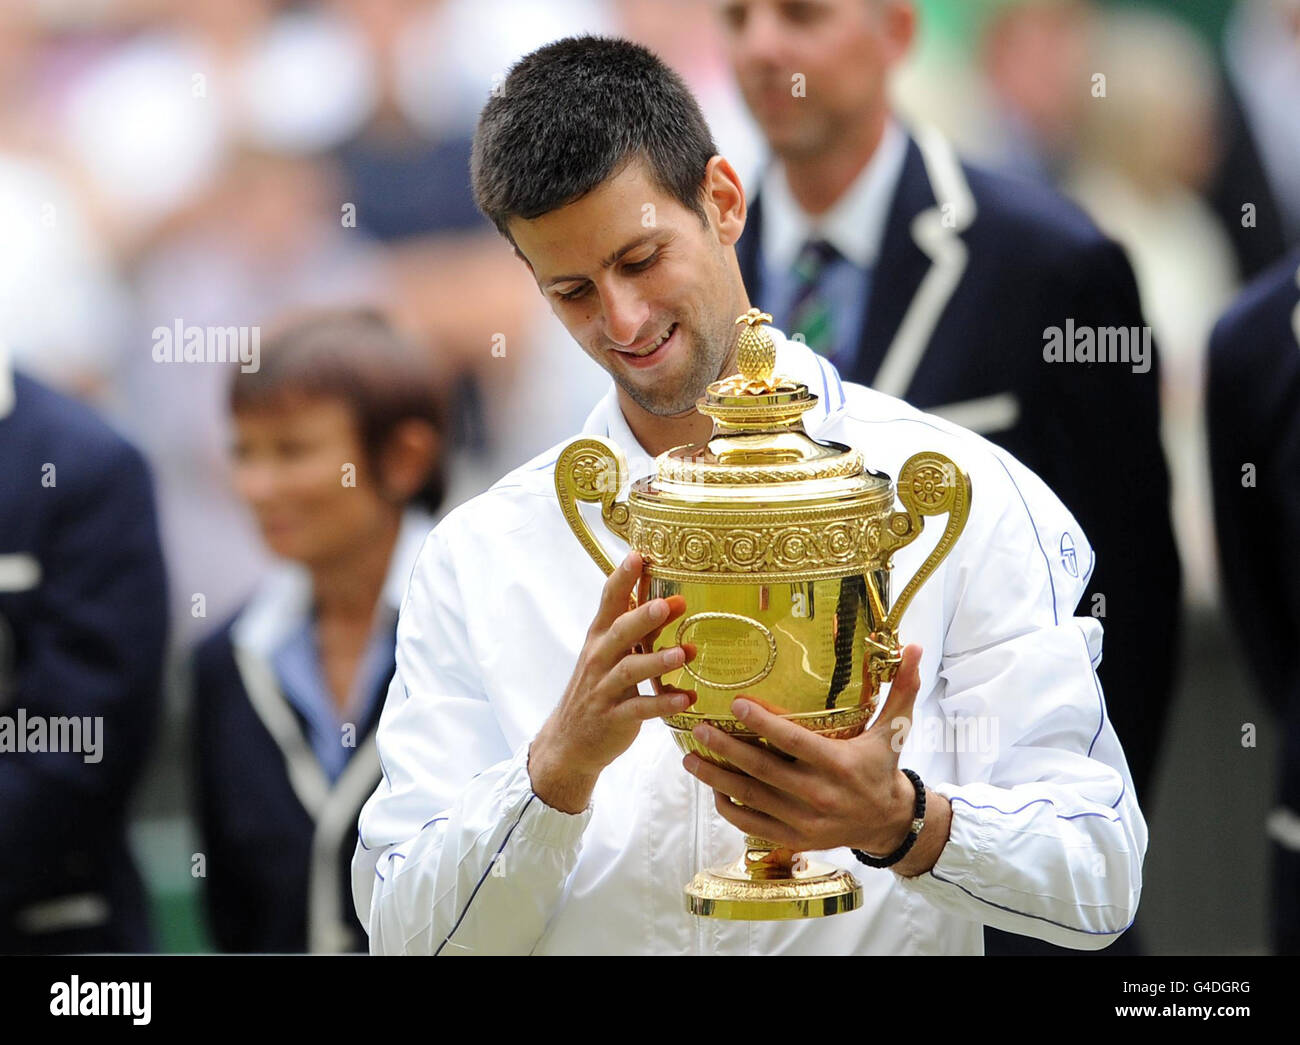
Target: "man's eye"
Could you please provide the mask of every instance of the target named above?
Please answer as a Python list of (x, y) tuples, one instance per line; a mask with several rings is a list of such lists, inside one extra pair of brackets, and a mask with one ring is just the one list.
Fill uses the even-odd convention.
[(792, 0), (782, 5), (782, 12), (787, 21), (797, 25), (810, 25), (822, 18), (826, 13), (822, 5), (806, 0)]
[(642, 261), (630, 263), (625, 267), (632, 272), (639, 272), (649, 268), (654, 263), (659, 259), (659, 252), (655, 252)]
[(575, 300), (585, 294), (588, 286), (584, 284), (572, 291), (558, 293), (557, 295), (561, 300), (568, 301)]

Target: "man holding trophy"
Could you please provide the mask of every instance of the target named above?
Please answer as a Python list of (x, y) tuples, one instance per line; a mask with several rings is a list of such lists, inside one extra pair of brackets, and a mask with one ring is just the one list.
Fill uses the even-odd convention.
[(449, 514), (426, 540), (400, 614), (395, 674), (377, 736), (384, 778), (362, 813), (352, 875), (356, 908), (374, 953), (981, 953), (983, 923), (1083, 950), (1107, 946), (1131, 924), (1138, 902), (1148, 832), (1094, 670), (1101, 657), (1101, 624), (1073, 614), (1094, 565), (1089, 543), (1071, 514), (1034, 474), (984, 439), (840, 377), (829, 362), (775, 329), (747, 299), (734, 248), (745, 225), (745, 194), (684, 84), (649, 51), (625, 41), (581, 36), (543, 47), (518, 63), (479, 117), (472, 171), (476, 200), (511, 243), (574, 340), (614, 378), (577, 438), (548, 450)]

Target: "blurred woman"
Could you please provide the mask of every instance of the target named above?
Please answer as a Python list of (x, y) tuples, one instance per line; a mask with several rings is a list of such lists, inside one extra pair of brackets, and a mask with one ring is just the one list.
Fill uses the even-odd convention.
[(352, 910), (349, 869), (359, 810), (381, 777), (373, 735), (394, 668), (395, 625), (411, 568), (442, 497), (440, 410), (427, 363), (373, 312), (318, 313), (295, 320), (265, 339), (258, 370), (236, 375), (230, 401), (235, 428), (234, 470), (238, 492), (250, 507), (270, 551), (282, 560), (230, 622), (201, 644), (195, 656), (195, 734), (203, 869), (193, 871), (204, 883), (212, 933), (218, 948), (231, 951), (328, 952), (364, 949), (366, 937)]
[(1172, 518), (1183, 569), (1185, 601), (1194, 606), (1212, 609), (1218, 602), (1203, 400), (1205, 357), (1211, 326), (1232, 298), (1238, 275), (1231, 238), (1205, 198), (1222, 136), (1219, 126), (1219, 81), (1214, 58), (1203, 42), (1174, 16), (1153, 11), (1107, 10), (1097, 37), (1095, 68), (1107, 70), (1109, 97), (1099, 97), (1088, 106), (1076, 168), (1066, 188), (1106, 232), (1126, 247), (1157, 346), (1160, 373), (1162, 439), (1170, 470)]

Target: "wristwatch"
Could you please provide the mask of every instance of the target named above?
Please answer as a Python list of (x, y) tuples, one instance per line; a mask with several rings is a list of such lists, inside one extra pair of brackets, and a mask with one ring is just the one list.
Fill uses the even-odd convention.
[(918, 774), (910, 769), (900, 770), (909, 778), (915, 788), (915, 800), (911, 828), (908, 835), (896, 850), (884, 857), (877, 857), (858, 849), (851, 850), (859, 861), (873, 868), (886, 868), (902, 860), (912, 848), (924, 826), (926, 799), (925, 787)]

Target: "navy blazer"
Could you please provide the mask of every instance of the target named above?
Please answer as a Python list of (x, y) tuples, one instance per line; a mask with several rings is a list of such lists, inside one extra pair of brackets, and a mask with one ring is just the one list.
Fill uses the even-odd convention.
[(1219, 321), (1211, 336), (1206, 403), (1216, 527), (1224, 595), (1252, 674), (1266, 700), (1278, 715), (1282, 736), (1276, 809), (1269, 819), (1272, 848), (1272, 938), (1275, 954), (1300, 954), (1300, 854), (1284, 826), (1300, 816), (1300, 558), (1300, 323), (1300, 250), (1253, 281)]
[(235, 648), (229, 623), (199, 645), (194, 656), (194, 735), (200, 828), (206, 864), (204, 880), (206, 908), (215, 945), (222, 951), (281, 953), (367, 951), (367, 935), (356, 918), (351, 889), (351, 861), (356, 846), (359, 811), (379, 783), (381, 772), (374, 736), (391, 673), (385, 676), (366, 722), (357, 723), (356, 749), (332, 789), (324, 780), (299, 711), (283, 696), (269, 663)]
[(1224, 593), (1252, 674), (1265, 698), (1284, 723), (1281, 802), (1300, 815), (1300, 452), (1300, 252), (1296, 252), (1251, 283), (1216, 325), (1211, 338), (1206, 402), (1216, 527)]
[[(1136, 281), (1122, 248), (1104, 236), (1081, 210), (1046, 187), (962, 165), (941, 139), (911, 137), (872, 278), (855, 369), (843, 377), (905, 399), (921, 409), (939, 413), (1003, 446), (1042, 477), (1078, 519), (1094, 548), (1096, 564), (1079, 561), (1072, 548), (1045, 549), (1082, 574), (1094, 570), (1079, 613), (1103, 608), (1093, 593), (1104, 594), (1104, 657), (1099, 669), (1109, 712), (1126, 754), (1139, 797), (1146, 796), (1172, 690), (1178, 636), (1181, 578), (1170, 518), (1168, 474), (1159, 439), (1158, 366), (1137, 374), (1127, 364), (1045, 362), (1045, 332), (1052, 327), (1143, 327)], [(753, 200), (737, 253), (752, 303), (762, 306), (758, 253), (762, 232), (762, 199)]]
[(167, 613), (167, 591), (150, 476), (141, 455), (85, 406), (8, 369), (0, 359), (0, 701), (0, 714), (16, 722), (21, 708), (27, 718), (102, 717), (98, 761), (86, 761), (88, 752), (0, 752), (0, 953), (151, 950), (145, 894), (126, 842), (127, 806), (149, 753), (158, 714)]

